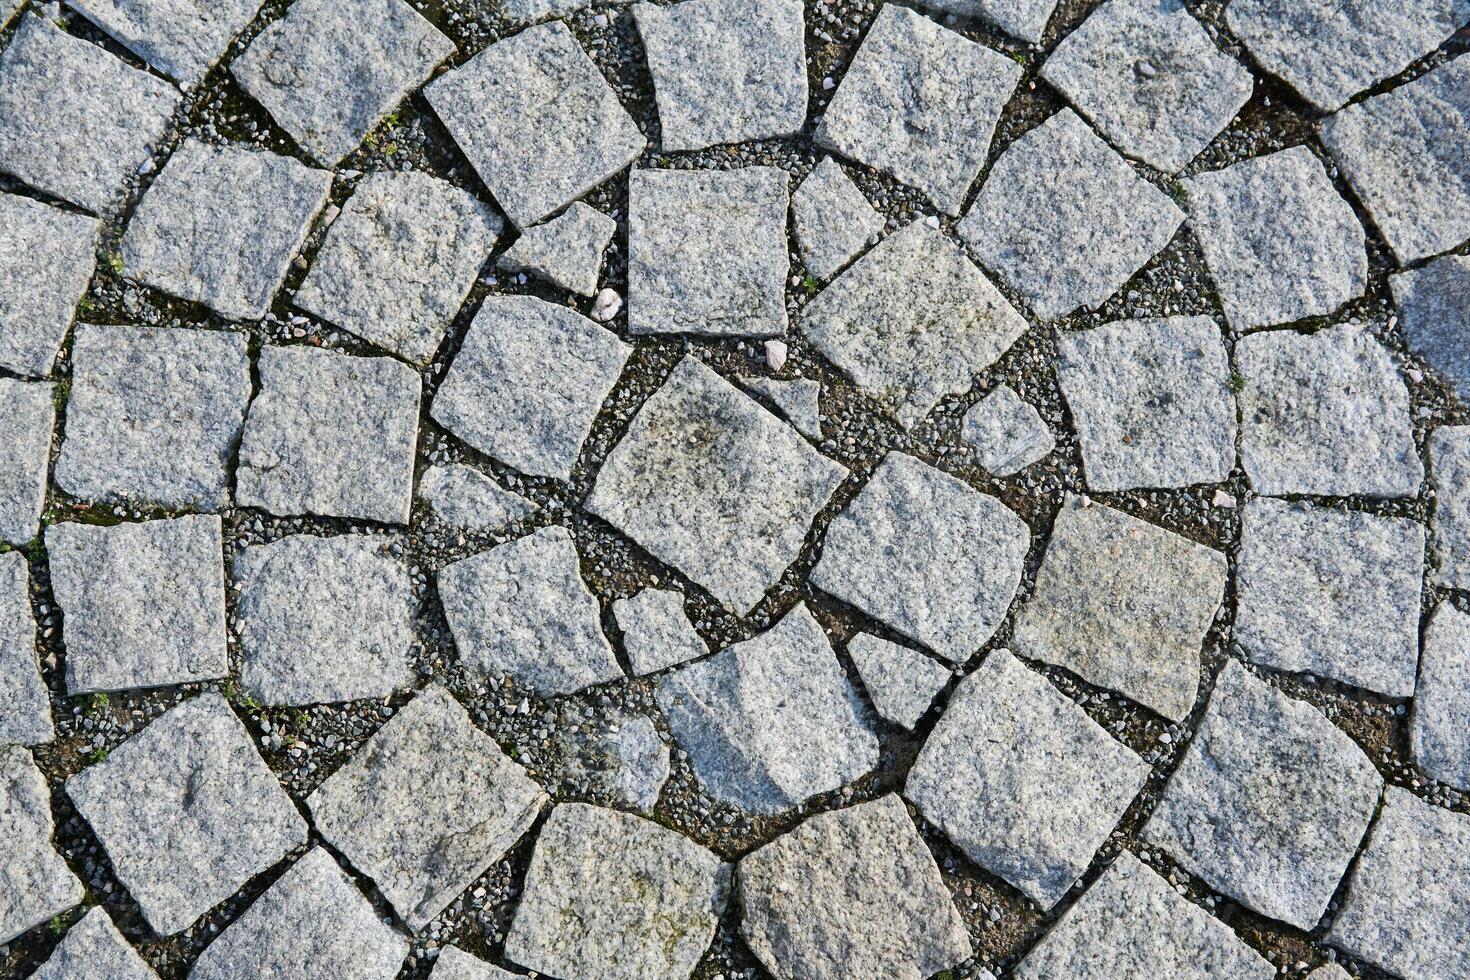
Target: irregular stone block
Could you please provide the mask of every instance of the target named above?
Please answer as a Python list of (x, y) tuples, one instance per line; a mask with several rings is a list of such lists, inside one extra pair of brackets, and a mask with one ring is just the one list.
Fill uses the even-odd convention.
[(996, 476), (1011, 475), (1049, 455), (1056, 448), (1055, 438), (1037, 411), (1006, 385), (1000, 385), (970, 408), (963, 419), (962, 440), (976, 449), (982, 466)]
[(0, 745), (0, 799), (4, 799), (5, 834), (0, 837), (0, 914), (0, 942), (7, 943), (23, 933), (84, 901), (84, 888), (52, 845), (54, 828), (48, 784), (26, 748), (15, 745)]
[[(38, 533), (45, 503), (52, 437), (55, 421), (54, 386), (48, 383), (30, 383), (0, 378), (0, 540), (18, 545), (31, 541)], [(0, 322), (4, 322), (1, 309)]]
[(748, 391), (766, 399), (776, 408), (777, 414), (789, 421), (798, 431), (812, 439), (821, 439), (819, 400), (821, 386), (819, 382), (808, 380), (782, 380), (766, 378), (750, 378), (741, 380), (741, 385)]
[(48, 690), (41, 676), (36, 651), (37, 630), (30, 602), (28, 565), (24, 556), (16, 552), (0, 554), (0, 744), (36, 745), (51, 741), (55, 736)]
[(1429, 437), (1429, 454), (1432, 485), (1435, 491), (1430, 512), (1432, 555), (1429, 572), (1431, 581), (1448, 588), (1470, 589), (1470, 426), (1440, 426)]
[(101, 907), (95, 907), (70, 928), (44, 964), (31, 976), (31, 980), (79, 980), (86, 977), (97, 977), (109, 980), (158, 980), (158, 976), (118, 931), (106, 910)]
[(1465, 401), (1470, 401), (1470, 336), (1470, 305), (1463, 301), (1470, 292), (1470, 256), (1450, 255), (1389, 277), (1389, 282), (1400, 326), (1410, 348)]
[(928, 711), (935, 698), (951, 678), (951, 670), (918, 652), (869, 634), (857, 634), (848, 644), (848, 652), (853, 660), (863, 684), (878, 713), (887, 720), (912, 731), (920, 718)]
[(255, 17), (263, 0), (85, 0), (70, 5), (144, 61), (188, 87), (196, 86), (212, 66), (219, 61), (234, 40)]
[(577, 200), (564, 213), (541, 225), (525, 229), (517, 240), (498, 260), (497, 267), (513, 272), (525, 272), (543, 279), (561, 289), (588, 297), (595, 295), (605, 252), (617, 229), (616, 220)]
[(430, 980), (515, 980), (516, 975), (489, 964), (453, 946), (446, 946), (441, 949), (430, 976)]
[(792, 215), (794, 232), (803, 264), (809, 274), (819, 280), (827, 280), (854, 258), (883, 230), (884, 220), (835, 161), (828, 157), (823, 159), (801, 183), (792, 197)]
[(706, 643), (694, 628), (685, 611), (683, 594), (675, 591), (647, 588), (631, 597), (617, 600), (611, 605), (618, 627), (623, 633), (624, 646), (635, 674), (641, 676), (707, 655), (709, 651)]
[(1443, 601), (1435, 610), (1426, 629), (1409, 730), (1412, 755), (1417, 766), (1432, 778), (1463, 789), (1470, 789), (1470, 617)]
[(557, 771), (562, 780), (573, 784), (574, 792), (609, 799), (620, 806), (647, 813), (654, 809), (670, 773), (670, 752), (651, 720), (645, 716), (617, 713), (608, 719), (561, 732), (555, 737), (562, 759)]
[(0, 335), (0, 367), (25, 376), (44, 377), (51, 373), (60, 346), (74, 320), (76, 310), (87, 290), (95, 268), (95, 255), (102, 222), (86, 216), (60, 210), (23, 197), (0, 193), (0, 321), (6, 328)]
[(1041, 41), (1048, 22), (1059, 0), (925, 0), (923, 6), (930, 10), (960, 18), (977, 17), (1020, 39), (1035, 44)]
[(497, 532), (537, 511), (537, 505), (515, 493), (505, 489), (490, 477), (471, 467), (460, 464), (439, 464), (426, 470), (420, 480), (419, 493), (442, 522), (451, 526), (487, 533)]

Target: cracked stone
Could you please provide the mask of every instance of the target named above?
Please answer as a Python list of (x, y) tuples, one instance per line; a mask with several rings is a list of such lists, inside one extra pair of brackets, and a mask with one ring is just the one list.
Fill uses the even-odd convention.
[(1431, 581), (1448, 588), (1470, 589), (1470, 426), (1441, 426), (1433, 431), (1429, 438), (1431, 481), (1434, 491), (1430, 513), (1430, 523), (1433, 560), (1429, 569)]
[(624, 675), (601, 628), (599, 604), (580, 578), (578, 553), (570, 532), (562, 527), (548, 527), (447, 566), (438, 572), (438, 586), (444, 610), (463, 665), (493, 678), (509, 676), (542, 696), (569, 694), (589, 686), (622, 679)]
[(1228, 563), (1222, 553), (1103, 505), (1083, 506), (1078, 498), (1070, 497), (1058, 513), (1032, 596), (1017, 614), (1012, 643), (1019, 654), (1066, 668), (1092, 684), (1117, 691), (1175, 722), (1185, 720), (1197, 697), (1203, 640), (1224, 599)]
[(808, 380), (784, 380), (765, 378), (741, 379), (741, 385), (748, 391), (766, 399), (775, 406), (779, 415), (787, 420), (801, 433), (812, 439), (821, 439), (819, 400), (821, 386), (819, 382)]
[(685, 610), (684, 596), (676, 591), (646, 588), (634, 596), (614, 601), (612, 607), (634, 674), (640, 676), (652, 673), (707, 655), (709, 651), (705, 641), (694, 628)]
[(1426, 629), (1409, 729), (1411, 752), (1416, 765), (1432, 778), (1462, 789), (1470, 789), (1470, 655), (1470, 617), (1445, 601), (1435, 609)]
[(427, 469), (419, 481), (419, 493), (441, 521), (450, 526), (485, 533), (494, 533), (528, 517), (539, 509), (536, 504), (504, 488), (494, 479), (469, 466), (461, 464), (439, 464)]
[(432, 403), (430, 413), (440, 425), (475, 448), (527, 474), (569, 480), (594, 421), (633, 350), (610, 331), (566, 308), (529, 296), (493, 296), (482, 303)]
[(828, 526), (821, 558), (808, 578), (812, 585), (857, 608), (955, 663), (962, 663), (995, 634), (1017, 590), (1030, 537), (1027, 525), (1000, 501), (916, 459), (896, 452), (889, 454), (860, 493)]
[(158, 980), (158, 976), (118, 931), (107, 911), (101, 907), (95, 907), (71, 926), (46, 962), (31, 976), (31, 980), (79, 980), (86, 977), (104, 977), (108, 980)]
[(263, 0), (95, 0), (78, 0), (68, 4), (148, 64), (190, 87), (197, 85), (213, 65), (221, 59), (233, 41), (255, 19)]
[[(55, 421), (54, 385), (48, 383), (30, 383), (0, 378), (0, 541), (18, 545), (31, 541), (38, 533), (44, 508), (52, 438)], [(0, 323), (6, 322), (0, 308)]]
[(1147, 779), (1149, 766), (1043, 678), (1002, 649), (991, 652), (980, 667), (962, 681), (907, 777), (903, 794), (971, 860), (1007, 881), (1044, 910), (1056, 904), (1080, 877)]
[(1080, 308), (1097, 309), (1170, 242), (1185, 217), (1166, 194), (1142, 178), (1071, 110), (1064, 109), (1011, 144), (996, 160), (971, 210), (956, 227), (984, 265), (1017, 291), (1040, 319), (1056, 319)]
[(0, 814), (7, 828), (0, 842), (0, 942), (7, 943), (18, 936), (81, 903), (85, 896), (82, 883), (75, 877), (51, 842), (55, 828), (50, 805), (50, 789), (27, 749), (14, 745), (0, 745)]
[(869, 634), (861, 633), (850, 639), (847, 648), (864, 686), (878, 713), (887, 720), (912, 731), (951, 677), (950, 670), (921, 653)]
[(871, 771), (878, 762), (878, 740), (865, 718), (861, 704), (821, 628), (804, 605), (798, 604), (779, 623), (757, 636), (661, 678), (655, 692), (675, 740), (688, 755), (704, 792), (714, 799), (761, 815), (783, 812), (816, 795), (838, 789)]
[(190, 515), (174, 518), (104, 526), (67, 522), (50, 525), (45, 534), (54, 597), (61, 610), (67, 692), (73, 694), (173, 685), (223, 677), (229, 673), (225, 628), (222, 526), (218, 516)]
[(997, 361), (1027, 329), (1026, 321), (957, 246), (921, 221), (916, 221), (882, 241), (824, 289), (802, 311), (802, 330), (814, 346), (870, 395), (907, 430), (916, 426), (944, 396), (970, 390), (975, 376)]
[(307, 841), (308, 826), (252, 744), (251, 735), (220, 694), (207, 692), (168, 711), (97, 763), (66, 780), (65, 791), (102, 844), (116, 874), (156, 934), (166, 937), (182, 930)]
[(532, 826), (547, 798), (520, 766), (506, 757), (492, 738), (474, 726), (468, 714), (445, 689), (431, 685), (378, 730), (350, 761), (333, 773), (306, 801), (318, 831), (357, 870), (370, 876), (410, 929), (417, 933), (495, 862)]
[(825, 111), (815, 137), (819, 145), (917, 188), (947, 215), (959, 215), (965, 196), (984, 166), (999, 114), (1024, 74), (1020, 66), (1007, 57), (939, 25), (914, 11), (887, 3), (879, 13)]
[(525, 229), (515, 243), (498, 260), (497, 267), (512, 272), (524, 272), (538, 277), (561, 289), (591, 298), (598, 290), (598, 282), (605, 252), (617, 229), (617, 221), (580, 201), (572, 203), (564, 213), (541, 225)]
[(862, 251), (883, 231), (884, 220), (839, 165), (831, 157), (825, 157), (801, 183), (792, 197), (792, 217), (794, 233), (806, 272), (818, 280), (830, 279)]
[(37, 631), (30, 600), (28, 565), (24, 556), (18, 552), (0, 553), (0, 744), (37, 745), (52, 741), (55, 737), (48, 690), (41, 675), (36, 652)]
[(502, 220), (467, 191), (419, 172), (371, 173), (360, 180), (339, 217), (331, 225), (309, 271), (292, 300), (296, 306), (414, 364), (427, 364), (433, 357), (502, 230)]
[(75, 332), (71, 354), (72, 384), (66, 407), (65, 436), (54, 473), (57, 486), (78, 499), (104, 502), (139, 501), (167, 508), (223, 509), (230, 505), (230, 472), (252, 390), (246, 334), (228, 331), (81, 324)]
[(1262, 914), (1310, 931), (1322, 916), (1372, 818), (1383, 780), (1357, 744), (1311, 705), (1279, 693), (1231, 659), (1219, 675), (1204, 718), (1141, 834), (1145, 841), (1170, 853), (1186, 871), (1204, 880), (1212, 888)]
[(1470, 294), (1470, 256), (1452, 256), (1431, 261), (1420, 268), (1390, 276), (1389, 283), (1402, 332), (1410, 348), (1450, 385), (1463, 401), (1470, 401), (1470, 339), (1470, 304), (1465, 304), (1464, 297)]
[(95, 255), (102, 223), (93, 218), (60, 210), (23, 197), (0, 193), (0, 321), (6, 328), (0, 335), (0, 368), (36, 378), (50, 375), (60, 346), (73, 322), (77, 308), (87, 291), (96, 265)]
[(963, 418), (962, 441), (975, 449), (982, 466), (996, 476), (1009, 476), (1041, 460), (1056, 448), (1055, 438), (1035, 408), (1026, 402), (1009, 386), (1000, 385), (971, 407)]

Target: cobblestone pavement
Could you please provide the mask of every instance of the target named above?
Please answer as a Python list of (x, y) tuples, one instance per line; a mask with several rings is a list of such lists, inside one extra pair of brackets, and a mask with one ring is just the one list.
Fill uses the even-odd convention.
[(1465, 0), (818, 0), (697, 0), (630, 4), (517, 0), (0, 0), (0, 976), (25, 978), (744, 980), (1470, 977), (1470, 187), (1470, 4)]

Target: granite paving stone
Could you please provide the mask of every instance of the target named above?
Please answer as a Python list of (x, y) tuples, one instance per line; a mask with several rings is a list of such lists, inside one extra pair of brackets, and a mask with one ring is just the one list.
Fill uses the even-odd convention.
[(1181, 487), (1225, 481), (1235, 466), (1237, 425), (1230, 364), (1219, 328), (1206, 316), (1116, 321), (1086, 330), (1059, 333), (1057, 378), (1072, 416), (1082, 454), (1087, 487), (1095, 491), (1113, 491), (1144, 487)]
[(541, 830), (526, 878), (524, 892), (505, 941), (505, 958), (544, 975), (566, 977), (598, 977), (604, 980), (687, 980), (712, 940), (729, 891), (730, 869), (718, 856), (681, 835), (640, 817), (578, 803), (557, 805)]
[(903, 794), (972, 861), (1010, 883), (1044, 911), (1057, 903), (1083, 873), (1146, 780), (1150, 767), (1044, 679), (1001, 648), (989, 654), (981, 666), (962, 681), (907, 776)]
[(917, 188), (944, 213), (958, 216), (969, 189), (983, 167), (1000, 112), (1022, 77), (1022, 70), (1012, 59), (939, 25), (913, 10), (885, 3), (844, 75), (814, 135), (819, 145)]
[(405, 936), (381, 920), (375, 908), (325, 849), (316, 846), (293, 864), (204, 950), (190, 973), (191, 980), (250, 980), (271, 977), (312, 977), (363, 980), (390, 980), (397, 976), (409, 950)]
[(1191, 980), (1271, 980), (1277, 975), (1273, 965), (1234, 934), (1229, 927), (1175, 892), (1170, 883), (1125, 850), (1029, 953), (1016, 970), (1017, 980), (1114, 980), (1155, 976)]
[(502, 220), (469, 192), (419, 172), (371, 173), (359, 180), (341, 215), (331, 224), (307, 274), (292, 299), (294, 305), (418, 366), (431, 361), (502, 231)]
[(854, 977), (882, 977), (897, 980), (921, 980), (958, 965), (972, 955), (971, 941), (935, 862), (898, 796), (891, 794), (866, 803), (817, 815), (741, 859), (738, 869), (742, 910), (742, 933), (756, 955), (778, 980), (847, 980)]
[(1431, 561), (1429, 571), (1431, 581), (1448, 588), (1470, 589), (1470, 426), (1440, 426), (1431, 433), (1428, 441), (1431, 478), (1434, 495), (1430, 512)]
[(514, 980), (516, 975), (492, 965), (452, 945), (441, 948), (430, 976), (430, 980)]
[(847, 650), (856, 667), (863, 685), (879, 714), (887, 720), (912, 731), (951, 677), (951, 670), (916, 651), (870, 634), (860, 633), (849, 641)]
[(1321, 162), (1306, 146), (1299, 146), (1240, 162), (1221, 170), (1200, 174), (1183, 181), (1190, 220), (1228, 321), (1237, 332), (1326, 315), (1363, 294), (1367, 286), (1368, 260), (1363, 229), (1348, 203), (1338, 194)]
[(982, 466), (996, 476), (1012, 475), (1046, 457), (1056, 448), (1056, 439), (1035, 408), (1025, 401), (1009, 386), (1001, 384), (972, 406), (963, 418), (962, 441), (975, 449)]
[(572, 693), (592, 685), (623, 679), (624, 675), (601, 628), (599, 605), (580, 577), (578, 553), (570, 532), (563, 527), (549, 527), (446, 566), (438, 572), (438, 592), (463, 665), (492, 678), (510, 677), (542, 696)]
[(493, 533), (528, 517), (539, 509), (534, 503), (503, 487), (493, 478), (470, 466), (454, 463), (434, 465), (424, 472), (419, 482), (419, 493), (439, 519), (447, 525), (478, 532)]
[(401, 709), (361, 747), (356, 756), (326, 779), (306, 800), (317, 832), (356, 870), (369, 876), (411, 930), (417, 933), (526, 832), (542, 810), (547, 797), (519, 765), (509, 759), (492, 739), (474, 725), (465, 709), (444, 689), (432, 684)]
[(679, 362), (661, 388), (645, 401), (620, 441), (605, 461), (584, 506), (741, 614), (755, 606), (798, 555), (812, 521), (847, 475), (846, 469), (817, 452), (805, 439), (709, 368), (688, 356)]
[(29, 568), (23, 554), (15, 552), (0, 554), (0, 744), (37, 745), (52, 741), (55, 737), (48, 690), (41, 675), (37, 658), (37, 629), (31, 605)]
[(52, 840), (55, 828), (47, 782), (26, 748), (15, 745), (0, 745), (0, 814), (7, 832), (0, 839), (0, 936), (0, 942), (7, 943), (31, 929), (83, 902), (85, 889), (56, 850)]
[(1470, 136), (1470, 59), (1462, 56), (1402, 86), (1347, 107), (1321, 123), (1321, 140), (1401, 265), (1442, 253), (1470, 238), (1470, 155), (1461, 151)]
[(1066, 108), (1013, 142), (996, 160), (971, 209), (957, 227), (982, 264), (1020, 294), (1037, 317), (1053, 320), (1081, 308), (1096, 309), (1168, 244), (1186, 217), (1165, 193), (1142, 178), (1075, 113)]
[(527, 474), (569, 480), (594, 422), (633, 350), (608, 330), (568, 308), (528, 296), (494, 296), (483, 302), (432, 403), (430, 414), (444, 428), (477, 449)]
[(605, 252), (617, 229), (617, 221), (596, 209), (579, 201), (573, 203), (560, 215), (540, 225), (524, 229), (520, 237), (497, 261), (498, 267), (513, 272), (524, 272), (542, 279), (559, 288), (586, 297), (596, 294)]
[(66, 408), (65, 434), (55, 472), (56, 486), (80, 500), (103, 502), (142, 502), (172, 509), (220, 510), (229, 506), (232, 467), (252, 389), (247, 337), (243, 332), (82, 324), (76, 328), (71, 353), (71, 386)]
[(1389, 352), (1363, 326), (1344, 324), (1305, 335), (1290, 331), (1273, 331), (1246, 336), (1235, 344), (1235, 363), (1240, 376), (1241, 462), (1254, 491), (1267, 495), (1406, 497), (1417, 493), (1424, 474), (1411, 431), (1409, 392)]
[(1409, 729), (1411, 751), (1415, 764), (1430, 777), (1458, 788), (1470, 790), (1470, 616), (1446, 602), (1441, 602), (1432, 615), (1425, 630)]
[(1019, 654), (1066, 668), (1091, 683), (1123, 694), (1171, 720), (1181, 722), (1194, 707), (1199, 683), (1202, 643), (1226, 593), (1227, 561), (1222, 553), (1112, 508), (1070, 497), (1057, 515), (1033, 593), (1016, 617), (1012, 644)]
[(230, 320), (258, 320), (266, 315), (330, 190), (332, 173), (307, 167), (292, 158), (233, 145), (213, 146), (189, 138), (174, 152), (133, 213), (120, 247), (124, 274), (140, 283), (185, 300), (202, 304)]
[(50, 525), (44, 535), (50, 564), (51, 590), (63, 616), (61, 630), (67, 691), (70, 695), (173, 685), (223, 677), (228, 673), (225, 627), (222, 525), (218, 516), (189, 515), (180, 517), (104, 526), (69, 521)]
[(101, 907), (95, 907), (69, 928), (47, 961), (31, 976), (31, 980), (82, 980), (87, 977), (97, 977), (109, 980), (158, 980), (158, 975), (139, 955), (117, 929), (107, 911)]
[(1317, 924), (1350, 863), (1376, 808), (1383, 781), (1363, 751), (1315, 707), (1282, 694), (1230, 660), (1218, 677), (1205, 715), (1141, 834), (1144, 841), (1169, 853), (1189, 872), (1217, 891), (1264, 915), (1308, 931)]
[(55, 390), (52, 384), (0, 378), (0, 541), (18, 545), (31, 541), (38, 533), (44, 508), (55, 418)]
[(1462, 300), (1470, 291), (1470, 256), (1450, 255), (1391, 276), (1389, 283), (1400, 327), (1411, 350), (1416, 354), (1465, 401), (1470, 401), (1470, 308)]
[(377, 123), (427, 80), (437, 66), (456, 51), (453, 42), (403, 0), (299, 0), (288, 8), (285, 16), (267, 26), (229, 66), (233, 77), (309, 155), (329, 167), (357, 148)]
[(179, 932), (307, 841), (307, 823), (254, 748), (251, 735), (221, 695), (209, 691), (170, 710), (99, 761), (66, 780), (65, 792), (102, 844), (116, 874), (154, 932), (163, 937)]
[(693, 626), (685, 610), (684, 596), (676, 591), (646, 587), (634, 596), (616, 600), (611, 607), (634, 673), (640, 676), (652, 673), (707, 655), (710, 649)]
[(392, 358), (359, 357), (306, 346), (265, 346), (256, 358), (260, 389), (249, 409), (241, 440), (236, 477), (236, 500), (241, 507), (257, 507), (280, 516), (312, 514), (404, 524), (410, 517), (421, 391), (417, 373)]
[(808, 581), (955, 663), (961, 663), (991, 638), (1001, 623), (1018, 588), (1030, 537), (1028, 527), (1004, 503), (917, 459), (895, 451), (887, 457), (864, 488), (828, 528), (821, 556)]
[(1260, 498), (1244, 506), (1237, 574), (1238, 605), (1233, 639), (1251, 660), (1278, 670), (1314, 673), (1396, 698), (1414, 694), (1425, 536), (1424, 526), (1413, 520)]
[(92, 279), (101, 224), (97, 219), (56, 208), (18, 195), (0, 193), (0, 321), (6, 328), (0, 335), (0, 368), (33, 378), (50, 376), (58, 352)]
[(765, 399), (774, 406), (778, 415), (788, 421), (801, 433), (811, 439), (821, 439), (821, 424), (819, 402), (821, 387), (820, 382), (805, 379), (787, 380), (764, 378), (749, 378), (741, 380), (741, 385), (748, 391)]
[(1340, 964), (1329, 962), (1315, 969), (1307, 976), (1307, 980), (1355, 980)]
[(120, 204), (135, 174), (163, 142), (182, 96), (173, 86), (131, 66), (91, 42), (70, 35), (42, 16), (25, 13), (0, 58), (0, 170), (43, 192), (99, 214), (110, 213)]
[(957, 245), (921, 221), (915, 221), (882, 241), (829, 284), (803, 309), (801, 329), (810, 342), (908, 430), (919, 424), (945, 395), (969, 391), (976, 376), (997, 361), (1027, 329), (1027, 323)]
[(808, 274), (821, 282), (831, 278), (868, 246), (883, 230), (885, 221), (832, 157), (825, 157), (798, 186), (792, 197), (792, 227), (802, 262)]
[(564, 783), (570, 782), (577, 793), (609, 800), (617, 806), (644, 813), (652, 813), (670, 776), (670, 751), (649, 717), (615, 712), (606, 721), (567, 732), (555, 737), (563, 760), (557, 771)]
[(1349, 882), (1343, 905), (1324, 940), (1353, 956), (1403, 977), (1448, 977), (1465, 975), (1470, 969), (1470, 937), (1463, 926), (1470, 917), (1470, 817), (1431, 805), (1392, 785), (1385, 790), (1384, 803)]
[(798, 133), (805, 123), (808, 97), (803, 6), (798, 0), (689, 0), (665, 6), (643, 3), (633, 6), (633, 15), (652, 77), (664, 153), (699, 149), (715, 145), (781, 137)]
[(436, 78), (423, 93), (507, 216), (519, 227), (532, 226), (628, 166), (646, 148), (645, 138), (593, 61), (587, 56), (565, 24), (556, 22), (534, 26), (493, 44), (462, 65)]
[(1228, 125), (1253, 94), (1253, 78), (1243, 66), (1220, 50), (1179, 0), (1111, 0), (1094, 10), (1082, 24), (1058, 44), (1042, 66), (1040, 77), (1057, 90), (1120, 151), (1167, 174), (1182, 170)]
[(773, 167), (749, 167), (726, 171), (633, 170), (629, 179), (628, 321), (630, 334), (683, 333), (716, 336), (781, 336), (787, 331), (784, 285), (789, 272), (787, 236), (788, 175)]
[(687, 753), (704, 792), (712, 798), (760, 815), (783, 812), (818, 794), (834, 790), (868, 773), (878, 762), (878, 741), (824, 631), (803, 604), (799, 604), (770, 629), (702, 661), (667, 674), (658, 681), (656, 696), (677, 744)]
[(69, 5), (151, 66), (169, 75), (188, 88), (196, 86), (212, 66), (222, 58), (235, 39), (255, 17), (263, 0), (79, 0)]
[(956, 19), (978, 18), (1019, 39), (1033, 43), (1039, 43), (1059, 0), (925, 0), (923, 7)]

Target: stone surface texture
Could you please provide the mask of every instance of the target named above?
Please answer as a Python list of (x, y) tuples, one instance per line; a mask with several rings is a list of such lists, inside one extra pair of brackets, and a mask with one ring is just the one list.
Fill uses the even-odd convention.
[(709, 654), (708, 646), (693, 626), (685, 610), (684, 596), (677, 591), (652, 588), (646, 588), (635, 595), (613, 602), (613, 612), (634, 673), (639, 676), (656, 672)]
[(887, 720), (912, 731), (951, 677), (951, 670), (918, 652), (870, 634), (859, 634), (849, 641), (847, 650), (857, 669), (863, 685), (879, 714)]
[(463, 464), (446, 463), (436, 465), (425, 471), (419, 482), (419, 493), (440, 520), (448, 525), (478, 532), (493, 533), (528, 517), (539, 509), (534, 503), (503, 487), (491, 477), (472, 467)]
[(1430, 262), (1418, 268), (1391, 276), (1389, 282), (1399, 322), (1410, 348), (1459, 395), (1462, 401), (1470, 401), (1470, 306), (1464, 303), (1463, 297), (1470, 293), (1470, 256), (1451, 255)]
[(516, 975), (487, 963), (480, 959), (453, 946), (446, 946), (441, 949), (430, 976), (430, 980), (515, 980)]
[(670, 774), (670, 751), (651, 720), (646, 716), (617, 714), (604, 725), (565, 732), (556, 739), (566, 759), (559, 770), (563, 778), (573, 783), (576, 791), (611, 800), (619, 806), (645, 813), (652, 813)]
[(1458, 788), (1470, 790), (1470, 616), (1443, 601), (1434, 611), (1426, 627), (1409, 729), (1412, 755), (1419, 768), (1433, 778)]
[(0, 555), (0, 744), (37, 745), (51, 741), (55, 736), (48, 691), (39, 670), (36, 651), (37, 629), (31, 606), (29, 571), (23, 554), (10, 552)]
[(820, 382), (805, 379), (787, 380), (764, 378), (742, 379), (741, 384), (747, 391), (763, 397), (775, 406), (777, 413), (788, 421), (801, 433), (812, 439), (821, 439), (821, 424), (819, 402), (821, 387)]
[(46, 780), (26, 748), (15, 745), (0, 745), (0, 817), (4, 820), (5, 834), (0, 839), (0, 894), (6, 899), (0, 905), (0, 942), (6, 943), (84, 901), (84, 888), (51, 842), (55, 827)]
[(566, 211), (543, 224), (523, 230), (521, 236), (497, 261), (498, 267), (509, 271), (529, 273), (561, 289), (589, 298), (596, 293), (605, 252), (617, 230), (617, 221), (601, 212), (579, 201), (571, 204)]
[(839, 165), (831, 157), (825, 157), (800, 184), (792, 197), (792, 226), (805, 270), (818, 280), (828, 280), (854, 258), (883, 230), (884, 220)]
[(119, 932), (105, 909), (97, 906), (70, 927), (52, 954), (39, 970), (31, 975), (30, 980), (81, 980), (88, 977), (106, 978), (110, 980), (158, 980), (158, 975), (139, 955)]
[(55, 416), (54, 387), (48, 383), (30, 383), (0, 377), (0, 541), (18, 545), (31, 541), (38, 533), (44, 508)]
[(71, 6), (148, 64), (186, 85), (194, 86), (224, 54), (234, 40), (256, 15), (263, 0), (79, 0)]
[(56, 208), (16, 195), (0, 193), (0, 322), (6, 326), (0, 334), (0, 368), (25, 376), (44, 377), (50, 374), (59, 349), (92, 278), (101, 223), (95, 219)]
[(938, 13), (957, 18), (978, 18), (1017, 38), (1035, 44), (1040, 41), (1059, 0), (925, 0), (923, 6)]
[(1430, 516), (1431, 545), (1430, 580), (1445, 587), (1470, 590), (1470, 426), (1442, 426), (1431, 432), (1428, 443), (1432, 486), (1435, 494)]
[(1038, 412), (1007, 385), (1000, 385), (971, 407), (963, 419), (962, 440), (975, 449), (982, 466), (997, 477), (1011, 475), (1043, 459), (1056, 448), (1055, 437)]

